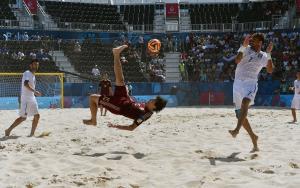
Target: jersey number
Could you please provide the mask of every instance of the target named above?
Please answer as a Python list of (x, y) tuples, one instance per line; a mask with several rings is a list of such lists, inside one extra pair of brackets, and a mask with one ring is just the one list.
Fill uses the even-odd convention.
[(251, 56), (248, 62), (252, 62), (250, 61), (254, 58), (252, 57)]

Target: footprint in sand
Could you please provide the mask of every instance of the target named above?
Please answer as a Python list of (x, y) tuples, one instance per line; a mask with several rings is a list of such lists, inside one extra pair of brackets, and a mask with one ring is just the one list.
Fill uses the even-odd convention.
[(78, 142), (82, 141), (78, 138), (75, 138), (70, 140), (73, 142)]
[(139, 185), (131, 184), (129, 185), (133, 188), (140, 188), (140, 186)]
[(118, 157), (114, 157), (108, 158), (108, 157), (105, 159), (110, 160), (121, 160), (122, 158), (122, 156), (116, 156)]
[(256, 159), (258, 156), (258, 154), (252, 154), (250, 157), (251, 160)]
[(196, 150), (195, 153), (203, 153), (203, 151), (201, 150)]
[(274, 174), (276, 173), (272, 170), (268, 169), (256, 169), (252, 167), (250, 167), (250, 171), (251, 170), (255, 172), (263, 173), (268, 174)]
[(296, 163), (290, 162), (289, 165), (290, 167), (295, 169), (299, 169), (299, 167)]
[(146, 155), (142, 153), (136, 153), (132, 155), (137, 159), (141, 159), (145, 157)]
[(130, 153), (119, 151), (115, 151), (111, 152), (111, 154), (128, 154)]
[(266, 170), (264, 171), (263, 172), (263, 173), (268, 174), (274, 174), (275, 172), (271, 170)]
[(73, 183), (77, 185), (77, 186), (81, 186), (86, 185), (82, 182), (73, 181)]

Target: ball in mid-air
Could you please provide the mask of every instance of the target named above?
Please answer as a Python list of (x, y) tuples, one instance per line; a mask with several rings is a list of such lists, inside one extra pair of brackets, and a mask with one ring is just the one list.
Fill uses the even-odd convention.
[(156, 54), (159, 53), (161, 46), (161, 42), (157, 39), (152, 39), (148, 42), (148, 46), (147, 46), (150, 53)]

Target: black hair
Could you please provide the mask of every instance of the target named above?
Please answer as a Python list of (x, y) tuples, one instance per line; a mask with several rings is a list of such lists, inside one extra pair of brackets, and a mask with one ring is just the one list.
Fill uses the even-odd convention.
[(167, 103), (167, 100), (166, 100), (159, 96), (157, 96), (155, 100), (155, 107), (157, 107), (153, 110), (157, 113), (159, 112), (163, 109), (164, 109)]

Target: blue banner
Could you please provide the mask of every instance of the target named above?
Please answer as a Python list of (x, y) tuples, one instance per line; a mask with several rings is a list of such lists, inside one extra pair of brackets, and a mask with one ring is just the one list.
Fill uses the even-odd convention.
[[(177, 97), (174, 95), (159, 95), (163, 98), (168, 101), (167, 106), (168, 107), (175, 107), (179, 104), (177, 102)], [(145, 103), (151, 99), (155, 99), (157, 95), (145, 95), (143, 96), (134, 96), (132, 97), (136, 100), (134, 101)]]
[(293, 95), (257, 95), (255, 99), (255, 106), (272, 106), (281, 107), (285, 107), (289, 108), (291, 106), (292, 98), (293, 100)]
[[(61, 97), (59, 96), (55, 96), (51, 97), (37, 97), (37, 100), (39, 108), (60, 108), (61, 106)], [(0, 97), (0, 109), (3, 110), (11, 110), (18, 109), (19, 107), (18, 97)]]

